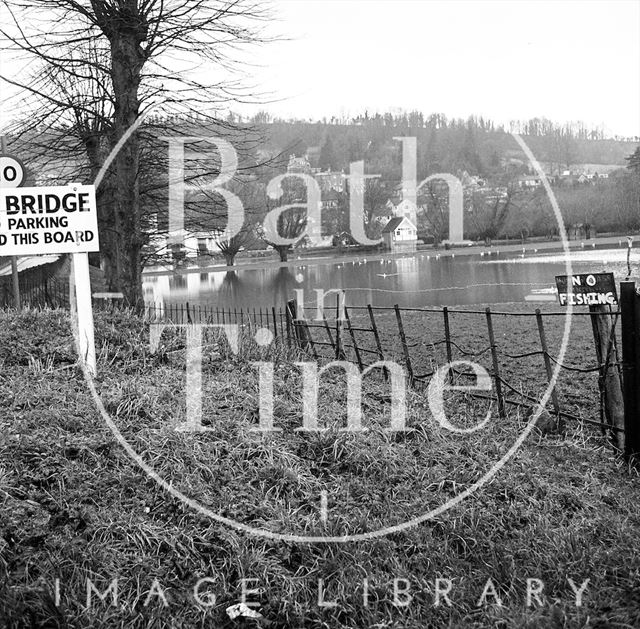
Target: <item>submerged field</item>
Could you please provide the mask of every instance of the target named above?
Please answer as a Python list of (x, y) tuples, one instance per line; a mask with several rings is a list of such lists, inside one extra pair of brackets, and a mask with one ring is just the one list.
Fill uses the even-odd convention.
[[(134, 462), (99, 414), (77, 364), (66, 312), (0, 313), (0, 622), (1, 626), (146, 627), (214, 626), (329, 627), (631, 627), (640, 625), (640, 528), (638, 475), (594, 429), (568, 422), (565, 435), (532, 431), (514, 457), (480, 489), (458, 505), (408, 529), (358, 542), (307, 543), (273, 537), (363, 535), (419, 517), (473, 486), (507, 452), (527, 424), (523, 409), (510, 407), (503, 421), (488, 402), (455, 399), (446, 406), (453, 424), (469, 428), (490, 410), (493, 418), (483, 429), (465, 435), (448, 431), (434, 420), (423, 388), (407, 392), (407, 431), (390, 433), (390, 392), (381, 378), (364, 381), (362, 433), (344, 432), (346, 387), (338, 374), (327, 375), (320, 391), (319, 419), (326, 432), (300, 432), (302, 405), (300, 371), (291, 362), (305, 358), (283, 347), (262, 348), (245, 340), (236, 356), (215, 335), (204, 338), (202, 424), (208, 431), (194, 434), (174, 430), (185, 418), (185, 339), (178, 330), (166, 330), (157, 352), (150, 352), (148, 325), (130, 313), (101, 313), (97, 318), (98, 375), (95, 388), (116, 428), (147, 464), (174, 489), (225, 518), (274, 535), (252, 535), (216, 521), (172, 496)], [(274, 424), (282, 431), (258, 434), (258, 384), (252, 361), (274, 361)], [(562, 401), (579, 415), (594, 417), (593, 392), (575, 375), (561, 384)], [(544, 371), (523, 364), (508, 373), (531, 393), (544, 384)], [(484, 330), (460, 314), (456, 337), (482, 351)], [(535, 340), (519, 326), (500, 325), (500, 341), (520, 351)], [(243, 586), (263, 618), (232, 620), (225, 610), (242, 600)], [(576, 359), (593, 353), (584, 325), (576, 327), (572, 341)], [(407, 324), (411, 338), (435, 338), (436, 327), (414, 317)], [(442, 362), (441, 356), (420, 352), (419, 370)], [(550, 344), (558, 345), (558, 329), (549, 323)], [(389, 355), (397, 355), (397, 343), (389, 340)], [(574, 592), (584, 586), (579, 607)]]

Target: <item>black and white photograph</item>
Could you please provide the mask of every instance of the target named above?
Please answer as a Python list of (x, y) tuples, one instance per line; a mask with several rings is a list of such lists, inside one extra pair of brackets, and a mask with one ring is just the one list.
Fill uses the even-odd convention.
[(0, 0), (0, 627), (10, 629), (259, 629), (632, 629), (640, 627), (640, 0)]

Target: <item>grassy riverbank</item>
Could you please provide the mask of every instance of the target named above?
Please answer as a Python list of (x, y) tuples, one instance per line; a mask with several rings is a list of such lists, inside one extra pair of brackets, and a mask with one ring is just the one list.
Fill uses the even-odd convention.
[[(0, 626), (145, 627), (149, 626), (394, 627), (575, 627), (638, 626), (640, 622), (640, 530), (638, 474), (619, 459), (596, 433), (570, 424), (566, 435), (530, 435), (513, 459), (486, 485), (461, 504), (417, 526), (373, 540), (315, 545), (251, 536), (212, 520), (168, 494), (132, 461), (98, 413), (75, 360), (66, 313), (0, 313)], [(115, 425), (146, 463), (175, 488), (227, 518), (276, 534), (325, 535), (359, 534), (406, 521), (436, 507), (473, 485), (510, 448), (526, 421), (514, 407), (503, 422), (494, 417), (484, 429), (470, 435), (452, 434), (433, 421), (423, 391), (408, 393), (408, 431), (388, 433), (390, 396), (380, 380), (365, 381), (363, 410), (368, 433), (339, 432), (344, 420), (344, 385), (332, 375), (321, 388), (319, 417), (330, 429), (323, 433), (298, 433), (301, 412), (300, 377), (288, 350), (245, 344), (237, 357), (213, 337), (206, 339), (203, 366), (203, 423), (210, 431), (196, 435), (172, 430), (185, 415), (184, 338), (169, 330), (155, 355), (149, 351), (147, 327), (133, 315), (100, 313), (97, 322), (97, 344), (100, 354), (97, 390)], [(281, 432), (261, 435), (251, 431), (258, 417), (256, 371), (246, 360), (274, 360), (274, 418)], [(243, 578), (264, 619), (230, 621), (224, 609), (241, 601)], [(475, 423), (488, 405), (448, 406), (450, 420), (460, 426)], [(93, 594), (87, 608), (87, 578), (101, 591), (118, 578), (118, 606)], [(434, 605), (436, 578), (451, 579), (450, 605)], [(527, 579), (540, 579), (544, 586), (541, 605), (527, 606)], [(216, 593), (215, 603), (207, 609), (194, 598), (193, 585), (206, 576), (200, 590)], [(485, 605), (477, 604), (490, 578), (503, 603), (501, 607), (490, 594)], [(589, 579), (578, 608), (569, 579), (578, 587)], [(323, 521), (320, 497), (327, 491), (327, 519)], [(394, 606), (394, 578), (398, 592)]]

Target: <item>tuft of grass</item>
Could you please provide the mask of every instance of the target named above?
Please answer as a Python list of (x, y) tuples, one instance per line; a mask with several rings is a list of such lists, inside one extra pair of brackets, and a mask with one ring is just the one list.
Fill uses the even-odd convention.
[[(127, 456), (97, 412), (75, 363), (66, 312), (0, 313), (0, 461), (0, 626), (131, 627), (243, 626), (298, 627), (529, 627), (640, 626), (639, 488), (637, 470), (620, 460), (598, 435), (573, 424), (565, 435), (544, 436), (533, 433), (512, 461), (482, 489), (456, 507), (407, 530), (363, 542), (318, 544), (277, 541), (243, 534), (204, 516), (168, 495)], [(204, 338), (203, 377), (203, 422), (210, 431), (194, 435), (172, 429), (185, 418), (185, 338), (176, 328), (165, 331), (158, 352), (149, 351), (149, 325), (131, 313), (97, 313), (98, 392), (119, 429), (148, 464), (180, 490), (220, 514), (269, 531), (313, 535), (360, 533), (403, 521), (441, 504), (473, 484), (512, 444), (526, 420), (513, 408), (504, 422), (494, 419), (486, 429), (467, 436), (448, 434), (432, 418), (423, 389), (408, 392), (408, 431), (388, 433), (390, 395), (382, 379), (368, 378), (363, 387), (365, 433), (344, 433), (346, 387), (339, 373), (327, 373), (320, 391), (320, 419), (327, 430), (321, 433), (298, 432), (302, 407), (300, 374), (292, 363), (305, 358), (280, 344), (263, 349), (244, 335), (237, 356), (214, 331)], [(256, 371), (250, 362), (274, 360), (275, 423), (283, 431), (262, 436), (252, 431), (258, 420)], [(240, 601), (245, 578), (264, 621), (232, 621), (224, 610)], [(451, 399), (447, 407), (451, 421), (464, 425), (489, 409), (485, 402)], [(118, 584), (117, 605), (93, 595), (91, 608), (86, 607), (88, 579), (102, 592), (116, 579)], [(544, 582), (544, 605), (526, 607), (527, 578)], [(451, 604), (433, 605), (437, 578), (452, 579)], [(476, 605), (490, 578), (504, 605)], [(200, 578), (211, 579), (201, 587), (215, 596), (208, 608), (194, 599), (193, 588)], [(579, 608), (568, 579), (579, 585), (590, 580)], [(320, 496), (327, 491), (328, 521), (321, 517)], [(324, 585), (324, 599), (337, 605), (318, 605), (320, 578)], [(162, 587), (168, 606), (153, 591), (155, 581)]]

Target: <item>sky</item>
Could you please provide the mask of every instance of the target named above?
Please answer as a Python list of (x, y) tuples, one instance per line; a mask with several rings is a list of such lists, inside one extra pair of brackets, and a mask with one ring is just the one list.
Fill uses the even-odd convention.
[[(267, 32), (284, 36), (245, 55), (251, 63), (246, 72), (264, 96), (260, 104), (231, 106), (237, 112), (250, 114), (263, 109), (278, 117), (316, 120), (393, 110), (420, 110), (425, 114), (441, 112), (452, 118), (482, 115), (500, 123), (543, 116), (558, 122), (581, 120), (591, 126), (602, 126), (608, 135), (640, 136), (640, 0), (272, 0), (275, 21), (268, 26)], [(0, 69), (10, 75), (14, 66), (3, 51)], [(0, 83), (1, 100), (13, 91)], [(0, 106), (0, 117), (7, 118), (7, 108)]]
[(472, 114), (483, 115), (500, 122), (544, 116), (557, 121), (581, 120), (591, 125), (603, 126), (611, 135), (640, 136), (640, 0), (504, 0), (500, 1), (422, 0), (275, 0), (274, 7), (279, 19), (273, 30), (286, 34), (289, 39), (266, 45), (260, 52), (260, 66), (253, 70), (263, 90), (279, 101), (246, 110), (263, 109), (283, 117), (322, 119), (333, 115), (383, 112), (395, 108), (445, 113), (448, 117), (466, 117)]

